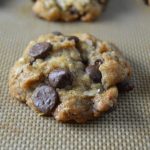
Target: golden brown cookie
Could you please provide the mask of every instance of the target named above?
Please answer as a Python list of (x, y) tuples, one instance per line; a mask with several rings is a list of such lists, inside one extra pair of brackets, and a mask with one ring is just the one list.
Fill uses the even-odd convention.
[(117, 47), (112, 44), (102, 41), (89, 34), (75, 34), (71, 36), (63, 34), (59, 32), (53, 32), (55, 33), (40, 36), (37, 40), (31, 41), (25, 50), (22, 56), (15, 64), (11, 70), (9, 76), (9, 85), (10, 93), (12, 96), (20, 101), (25, 103), (40, 115), (53, 116), (57, 121), (66, 122), (74, 121), (79, 123), (83, 123), (93, 118), (101, 116), (101, 114), (107, 111), (117, 103), (118, 93), (118, 88), (127, 91), (132, 88), (124, 81), (128, 81), (131, 75), (131, 67)]
[(107, 0), (36, 0), (33, 7), (33, 12), (38, 16), (49, 21), (71, 21), (78, 20), (87, 21), (91, 21), (97, 18), (102, 12), (104, 7), (105, 7)]

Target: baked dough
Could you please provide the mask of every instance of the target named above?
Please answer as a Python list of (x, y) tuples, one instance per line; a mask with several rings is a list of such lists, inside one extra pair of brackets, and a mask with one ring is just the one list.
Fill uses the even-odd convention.
[(54, 32), (51, 34), (40, 36), (37, 40), (31, 41), (25, 50), (22, 56), (15, 64), (11, 70), (9, 76), (9, 85), (10, 93), (12, 96), (20, 101), (25, 103), (40, 115), (49, 116), (53, 116), (57, 121), (66, 122), (74, 121), (79, 123), (83, 123), (94, 118), (99, 116), (113, 107), (117, 103), (118, 93), (118, 87), (122, 88), (125, 82), (128, 81), (131, 75), (131, 67), (117, 47), (110, 43), (102, 41), (91, 35), (84, 33), (80, 33), (72, 35), (64, 35), (59, 32)]
[(71, 21), (78, 20), (87, 21), (91, 21), (97, 18), (102, 12), (106, 4), (107, 0), (36, 0), (33, 7), (33, 12), (38, 16), (49, 21)]

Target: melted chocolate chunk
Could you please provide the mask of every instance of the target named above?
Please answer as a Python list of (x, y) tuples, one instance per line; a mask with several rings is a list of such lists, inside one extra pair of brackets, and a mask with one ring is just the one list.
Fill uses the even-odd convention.
[(90, 65), (86, 68), (86, 72), (90, 77), (93, 81), (93, 82), (97, 83), (102, 81), (101, 80), (102, 76), (100, 71), (99, 70), (99, 66), (97, 65)]
[(103, 60), (102, 59), (98, 59), (95, 61), (95, 65), (99, 65), (100, 66), (103, 62)]
[(75, 7), (71, 6), (69, 9), (70, 14), (74, 15), (78, 15), (79, 13), (79, 12)]
[(71, 36), (67, 39), (71, 41), (71, 40), (75, 40), (74, 41), (76, 45), (76, 48), (79, 49), (80, 49), (80, 44), (79, 46), (80, 40), (78, 37), (74, 36)]
[(33, 101), (36, 108), (42, 113), (46, 115), (51, 115), (51, 114), (53, 110), (57, 105), (59, 102), (58, 94), (57, 93), (55, 89), (49, 86), (45, 85), (37, 87), (33, 93), (32, 98)]
[(73, 82), (72, 77), (72, 73), (71, 75), (70, 71), (66, 70), (59, 69), (61, 70), (56, 70), (50, 73), (48, 78), (49, 78), (50, 85), (56, 88), (64, 88), (69, 85), (72, 85), (72, 80)]
[(86, 66), (87, 66), (89, 62), (88, 59), (84, 58), (82, 58), (82, 63)]
[(74, 40), (77, 45), (80, 41), (81, 40), (77, 37), (75, 36), (71, 36), (67, 39), (70, 40)]
[(119, 91), (122, 92), (128, 92), (133, 90), (134, 89), (134, 85), (129, 83), (128, 81), (123, 81), (125, 82), (122, 82), (118, 84), (117, 85)]
[(39, 58), (44, 58), (48, 55), (49, 51), (53, 50), (52, 49), (52, 45), (50, 43), (46, 42), (43, 42), (35, 44), (30, 50), (29, 53), (30, 56), (36, 59)]

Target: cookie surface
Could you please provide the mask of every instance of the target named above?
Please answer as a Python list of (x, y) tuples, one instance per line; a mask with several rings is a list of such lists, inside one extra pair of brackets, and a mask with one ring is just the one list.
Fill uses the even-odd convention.
[(95, 19), (102, 13), (103, 9), (106, 4), (107, 0), (35, 0), (35, 2), (33, 8), (33, 12), (38, 16), (44, 19), (51, 21), (71, 21), (78, 20), (87, 21), (91, 21)]
[(79, 123), (83, 123), (94, 118), (99, 116), (111, 108), (117, 103), (118, 93), (118, 84), (120, 89), (123, 85), (124, 81), (129, 79), (131, 75), (131, 68), (128, 62), (123, 58), (122, 54), (117, 47), (112, 44), (99, 40), (93, 36), (88, 34), (75, 34), (71, 36), (61, 34), (60, 32), (53, 32), (55, 33), (40, 36), (37, 40), (31, 41), (25, 50), (22, 56), (15, 64), (11, 70), (9, 76), (9, 85), (10, 93), (12, 96), (20, 101), (25, 103), (40, 115), (53, 116), (57, 121), (66, 122), (74, 121)]

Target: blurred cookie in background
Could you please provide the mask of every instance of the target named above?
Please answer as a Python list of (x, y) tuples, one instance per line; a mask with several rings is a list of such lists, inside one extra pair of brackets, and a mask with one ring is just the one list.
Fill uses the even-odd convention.
[(85, 21), (91, 21), (95, 20), (98, 16), (100, 16), (104, 9), (108, 0), (49, 0), (31, 0), (34, 2), (33, 11), (39, 17), (49, 21), (64, 21), (66, 22), (78, 20)]

